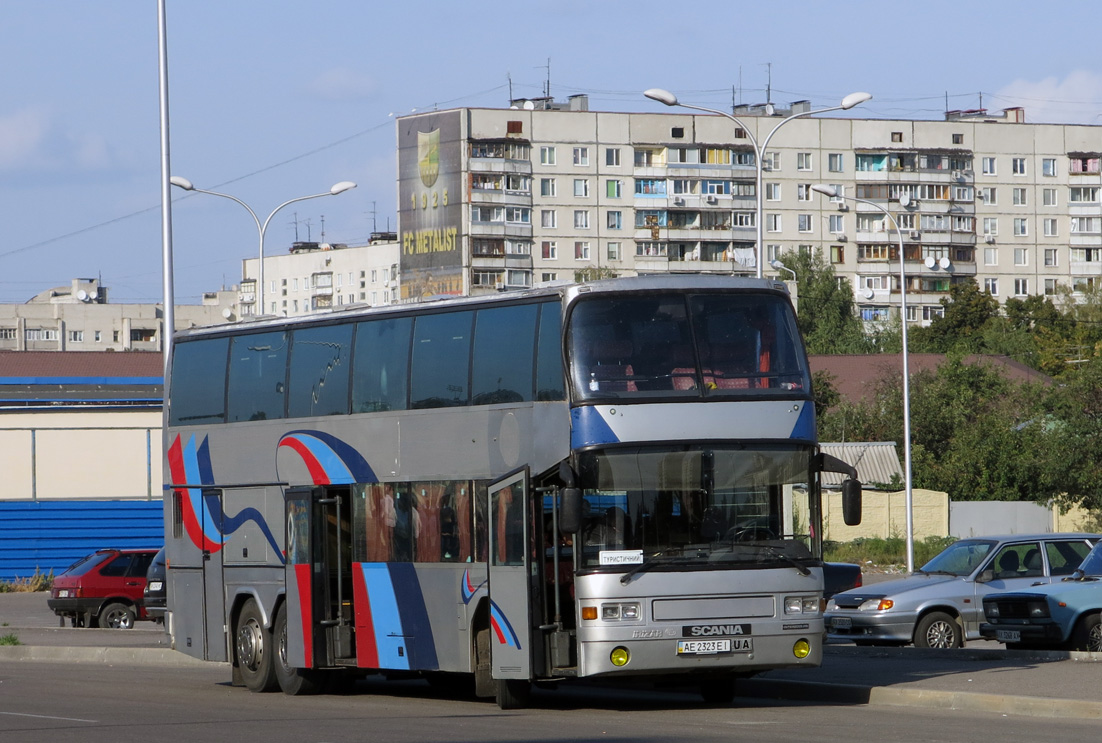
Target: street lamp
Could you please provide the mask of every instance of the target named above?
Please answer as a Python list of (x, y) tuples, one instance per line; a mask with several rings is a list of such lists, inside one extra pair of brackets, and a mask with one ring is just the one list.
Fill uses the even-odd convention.
[(838, 106), (800, 112), (782, 119), (769, 133), (762, 142), (760, 146), (750, 128), (742, 121), (729, 112), (679, 102), (674, 94), (664, 89), (652, 88), (643, 92), (646, 97), (672, 107), (679, 107), (706, 112), (726, 117), (744, 130), (756, 152), (756, 266), (758, 278), (763, 278), (763, 195), (762, 191), (763, 179), (764, 156), (771, 138), (781, 126), (795, 119), (838, 110), (848, 110), (872, 98), (871, 94), (864, 92), (855, 92), (847, 95)]
[[(860, 198), (845, 196), (833, 186), (822, 184), (813, 184), (811, 190), (832, 198), (840, 198), (871, 206), (883, 212), (897, 232), (898, 242), (900, 282), (903, 392), (905, 479), (906, 542), (907, 571), (914, 572), (913, 512), (911, 429), (909, 378), (909, 364), (907, 332), (906, 276), (905, 272), (903, 236), (898, 222), (887, 209), (878, 203)], [(904, 193), (900, 200), (901, 205), (906, 207), (909, 201)]]
[(778, 260), (774, 260), (770, 262), (771, 267), (778, 271), (782, 270), (786, 271), (792, 275), (792, 281), (797, 281), (797, 275), (795, 271), (791, 269), (784, 265), (785, 264)]
[(293, 203), (315, 198), (339, 194), (356, 187), (356, 183), (349, 181), (341, 181), (332, 186), (329, 191), (295, 198), (285, 201), (274, 209), (262, 223), (252, 208), (242, 200), (232, 195), (198, 188), (193, 185), (187, 178), (173, 175), (170, 179), (171, 184), (185, 190), (217, 196), (229, 199), (239, 204), (247, 210), (256, 224), (259, 234), (259, 253), (257, 299), (258, 315), (264, 314), (263, 294), (264, 278), (264, 239), (267, 227), (272, 217), (283, 208)]

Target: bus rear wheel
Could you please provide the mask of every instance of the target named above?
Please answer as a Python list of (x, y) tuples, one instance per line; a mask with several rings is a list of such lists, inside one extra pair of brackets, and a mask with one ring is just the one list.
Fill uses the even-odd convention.
[(307, 669), (300, 669), (290, 666), (288, 662), (287, 639), (287, 619), (286, 604), (282, 603), (276, 613), (273, 633), (277, 652), (274, 667), (275, 676), (279, 687), (285, 694), (293, 696), (318, 694), (323, 691), (323, 678), (320, 672)]
[(242, 681), (249, 690), (255, 692), (273, 692), (278, 686), (274, 668), (272, 635), (263, 625), (263, 617), (255, 600), (250, 598), (243, 606), (237, 620), (235, 634), (235, 654)]

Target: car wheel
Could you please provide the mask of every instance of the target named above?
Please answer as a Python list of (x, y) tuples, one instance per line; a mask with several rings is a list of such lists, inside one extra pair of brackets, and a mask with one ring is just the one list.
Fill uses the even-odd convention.
[(99, 626), (103, 628), (118, 629), (129, 629), (133, 628), (135, 620), (135, 613), (132, 608), (124, 604), (117, 602), (113, 602), (108, 604), (100, 611), (98, 621)]
[(961, 628), (955, 618), (945, 612), (931, 612), (923, 617), (916, 626), (914, 637), (914, 643), (915, 647), (941, 649), (958, 648), (963, 646), (963, 640)]
[(255, 692), (265, 692), (274, 691), (278, 686), (274, 667), (272, 634), (263, 626), (263, 617), (254, 599), (249, 599), (242, 608), (237, 621), (235, 633), (235, 655), (242, 679), (246, 687)]
[(1079, 621), (1072, 635), (1072, 650), (1096, 653), (1102, 653), (1102, 615), (1096, 613), (1083, 616)]

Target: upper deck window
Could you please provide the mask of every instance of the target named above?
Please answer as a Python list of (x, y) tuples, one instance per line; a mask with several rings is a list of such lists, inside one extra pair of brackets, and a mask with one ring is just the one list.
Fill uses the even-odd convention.
[(653, 294), (629, 296), (599, 296), (579, 301), (570, 316), (569, 345), (575, 400), (670, 397), (699, 397), (790, 394), (806, 398), (810, 390), (810, 381), (791, 307), (781, 296), (768, 294)]

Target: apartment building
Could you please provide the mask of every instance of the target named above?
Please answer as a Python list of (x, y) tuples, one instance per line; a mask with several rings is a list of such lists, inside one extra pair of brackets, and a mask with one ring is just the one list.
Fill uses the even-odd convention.
[[(723, 117), (685, 112), (627, 113), (589, 111), (584, 95), (560, 105), (549, 100), (519, 101), (510, 109), (463, 108), (400, 117), (397, 122), (402, 295), (499, 291), (576, 277), (686, 271), (756, 274), (756, 152), (746, 128), (760, 143), (784, 115), (809, 109), (806, 101), (767, 116), (762, 108), (735, 110), (742, 127)], [(763, 160), (764, 266), (791, 251), (819, 251), (851, 290), (863, 318), (872, 321), (889, 317), (906, 287), (910, 322), (925, 323), (942, 311), (939, 301), (957, 281), (974, 280), (998, 299), (1089, 288), (1102, 278), (1102, 126), (1028, 124), (1021, 108), (1001, 112), (955, 111), (936, 121), (807, 117), (790, 121), (773, 138)], [(901, 225), (905, 279), (900, 279), (899, 236), (878, 208), (840, 198), (830, 199), (810, 190), (816, 182), (835, 186), (842, 195), (871, 201), (888, 209)]]
[[(375, 306), (390, 304), (399, 301), (399, 253), (395, 233), (375, 233), (368, 244), (361, 246), (308, 242), (295, 242), (288, 253), (265, 256), (263, 302), (269, 315), (297, 316), (321, 310), (355, 304)], [(255, 315), (257, 296), (256, 287), (258, 272), (258, 257), (243, 260), (243, 277), (240, 287), (239, 301), (243, 316)]]
[[(163, 309), (161, 304), (137, 303), (114, 304), (108, 303), (108, 288), (97, 279), (77, 277), (68, 285), (44, 290), (23, 304), (0, 304), (0, 351), (163, 351)], [(175, 323), (177, 330), (194, 326), (215, 324), (235, 319), (237, 311), (237, 288), (204, 293), (201, 305), (176, 305)]]

